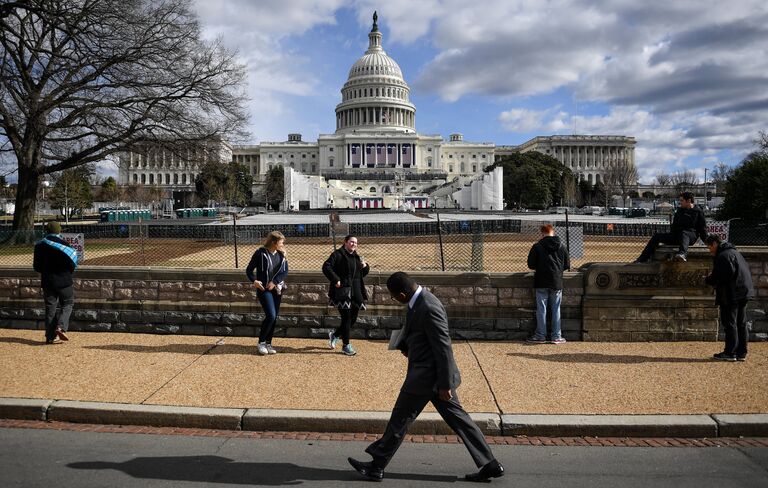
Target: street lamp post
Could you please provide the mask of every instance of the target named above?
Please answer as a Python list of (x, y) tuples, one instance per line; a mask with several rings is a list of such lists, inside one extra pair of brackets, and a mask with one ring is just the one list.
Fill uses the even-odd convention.
[(708, 207), (707, 188), (707, 173), (708, 169), (704, 167), (704, 192), (705, 206)]

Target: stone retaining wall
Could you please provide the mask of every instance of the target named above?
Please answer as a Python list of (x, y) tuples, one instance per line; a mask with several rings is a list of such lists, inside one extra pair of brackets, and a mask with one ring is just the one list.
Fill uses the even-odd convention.
[[(213, 335), (256, 336), (263, 317), (254, 289), (246, 281), (243, 271), (209, 271), (165, 268), (113, 268), (84, 266), (76, 272), (76, 303), (70, 330)], [(703, 279), (711, 265), (711, 259), (704, 249), (693, 249), (686, 264), (661, 262), (645, 265), (614, 263), (596, 263), (566, 274), (562, 311), (562, 326), (566, 339), (597, 341), (693, 340), (718, 340), (718, 316), (710, 288), (703, 285)], [(453, 338), (495, 340), (523, 340), (535, 329), (535, 308), (532, 273), (498, 274), (474, 273), (412, 273), (415, 278), (439, 297), (446, 304)], [(321, 273), (302, 273), (292, 272), (284, 294), (276, 337), (326, 337), (328, 330), (339, 325), (338, 311), (327, 306), (327, 281)], [(42, 329), (44, 312), (38, 274), (29, 269), (0, 268), (0, 328)], [(391, 330), (402, 327), (404, 308), (390, 299), (385, 286), (387, 275), (373, 272), (366, 279), (371, 299), (351, 335), (356, 338), (386, 339)], [(750, 264), (757, 289), (757, 297), (749, 306), (752, 340), (768, 340), (768, 250), (764, 248), (742, 249)]]

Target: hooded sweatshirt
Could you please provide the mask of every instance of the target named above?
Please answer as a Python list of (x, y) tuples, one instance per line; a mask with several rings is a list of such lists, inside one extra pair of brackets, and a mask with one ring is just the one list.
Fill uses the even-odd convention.
[(546, 236), (533, 245), (529, 253), (528, 260), (528, 268), (535, 270), (534, 277), (534, 288), (547, 288), (557, 290), (563, 289), (563, 271), (570, 268), (570, 261), (566, 248), (561, 242), (559, 236)]

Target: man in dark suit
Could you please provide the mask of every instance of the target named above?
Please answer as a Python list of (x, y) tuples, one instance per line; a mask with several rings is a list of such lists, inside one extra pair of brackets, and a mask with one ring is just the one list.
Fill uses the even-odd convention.
[(432, 403), (441, 416), (461, 439), (480, 470), (465, 477), (471, 481), (485, 481), (504, 475), (504, 468), (494, 457), (480, 430), (460, 404), (456, 391), (461, 381), (459, 371), (453, 356), (446, 313), (442, 304), (434, 295), (420, 286), (407, 273), (398, 272), (388, 277), (387, 287), (393, 299), (408, 306), (406, 322), (398, 337), (394, 338), (390, 347), (399, 350), (408, 357), (407, 374), (383, 436), (365, 450), (374, 459), (370, 462), (361, 462), (349, 457), (350, 464), (364, 477), (371, 480), (382, 480), (385, 468), (401, 444), (411, 423), (416, 419), (428, 402)]

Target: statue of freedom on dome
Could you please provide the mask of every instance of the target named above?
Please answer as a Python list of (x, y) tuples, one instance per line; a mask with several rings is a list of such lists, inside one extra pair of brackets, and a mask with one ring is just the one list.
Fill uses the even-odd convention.
[(377, 11), (374, 11), (373, 18), (373, 23), (372, 32), (376, 32), (378, 31), (377, 20), (378, 18)]

